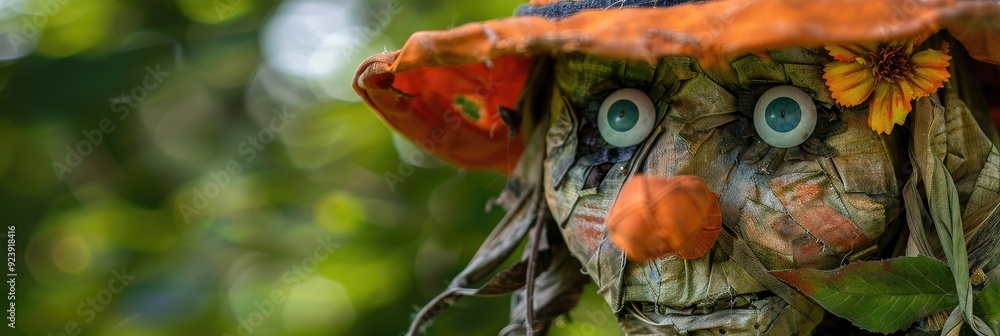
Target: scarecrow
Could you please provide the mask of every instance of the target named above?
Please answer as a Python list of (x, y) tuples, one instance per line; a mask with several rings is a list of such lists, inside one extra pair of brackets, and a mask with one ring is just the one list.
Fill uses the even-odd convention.
[[(416, 314), (408, 333), (418, 334), (435, 315), (463, 296), (512, 296), (511, 323), (500, 331), (501, 335), (545, 334), (556, 318), (572, 310), (589, 280), (594, 282), (625, 334), (731, 335), (736, 334), (806, 334), (851, 328), (887, 333), (898, 331), (1000, 335), (1000, 159), (995, 123), (1000, 125), (1000, 3), (990, 1), (919, 0), (726, 0), (705, 2), (677, 0), (534, 0), (518, 9), (516, 17), (469, 24), (445, 31), (415, 33), (401, 50), (374, 55), (360, 66), (353, 84), (356, 91), (390, 128), (447, 162), (463, 168), (500, 170), (509, 176), (505, 188), (494, 202), (508, 212), (468, 265), (445, 290)], [(506, 270), (497, 269), (527, 239), (522, 258)]]

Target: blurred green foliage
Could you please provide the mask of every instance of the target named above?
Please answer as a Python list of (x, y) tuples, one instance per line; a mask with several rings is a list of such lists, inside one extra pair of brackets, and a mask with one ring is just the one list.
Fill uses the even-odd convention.
[[(383, 17), (389, 1), (165, 0), (2, 0), (0, 59), (0, 205), (4, 225), (17, 227), (17, 330), (28, 335), (226, 335), (396, 335), (404, 331), (417, 307), (432, 298), (462, 267), (503, 214), (483, 212), (484, 204), (502, 188), (505, 178), (494, 173), (466, 172), (449, 167), (413, 168), (398, 157), (387, 128), (351, 94), (349, 84), (356, 65), (371, 53), (398, 48), (413, 31), (447, 28), (469, 22), (509, 16), (521, 1), (398, 0), (399, 12)], [(507, 325), (508, 299), (467, 299), (442, 315), (428, 332), (437, 335), (489, 335)], [(588, 295), (569, 321), (559, 321), (553, 335), (596, 335), (618, 330), (602, 300), (588, 286)], [(387, 183), (386, 172), (406, 176), (399, 183)]]

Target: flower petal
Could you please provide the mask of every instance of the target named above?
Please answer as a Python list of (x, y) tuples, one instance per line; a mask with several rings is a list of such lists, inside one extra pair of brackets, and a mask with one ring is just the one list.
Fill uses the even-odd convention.
[(886, 48), (897, 48), (902, 47), (902, 52), (907, 55), (912, 54), (915, 44), (913, 38), (909, 38), (905, 39), (900, 39), (891, 41), (886, 44)]
[(926, 67), (930, 67), (947, 68), (950, 63), (951, 56), (945, 54), (938, 50), (932, 49), (927, 49), (912, 55), (910, 59), (910, 63), (915, 66)]
[(912, 109), (910, 102), (912, 98), (904, 89), (897, 84), (888, 82), (879, 82), (875, 87), (873, 96), (869, 106), (869, 124), (871, 129), (879, 133), (890, 134), (895, 123), (902, 126), (907, 115)]
[(912, 96), (917, 98), (926, 96), (934, 92), (943, 87), (943, 83), (950, 78), (950, 74), (947, 68), (950, 62), (951, 56), (934, 49), (928, 49), (915, 54), (911, 57), (910, 61), (912, 69), (910, 73), (906, 75), (906, 80), (911, 84), (913, 89)]
[(846, 107), (855, 106), (865, 101), (870, 95), (875, 85), (876, 81), (869, 68), (861, 64), (854, 62), (843, 62), (835, 61), (825, 65), (823, 78), (826, 79), (826, 84), (830, 89), (833, 97), (837, 103)]
[[(917, 88), (910, 82), (906, 80), (901, 80), (897, 82), (905, 96), (911, 99), (915, 98), (920, 90)], [(922, 95), (918, 97), (923, 97)]]
[(865, 44), (853, 44), (841, 46), (837, 45), (827, 45), (826, 48), (830, 53), (831, 56), (837, 61), (849, 62), (857, 60), (860, 64), (866, 64), (865, 56), (877, 49), (877, 44), (871, 43)]
[(850, 50), (845, 47), (840, 46), (836, 45), (827, 45), (825, 48), (829, 51), (830, 55), (834, 58), (835, 61), (850, 62), (859, 57), (859, 55)]

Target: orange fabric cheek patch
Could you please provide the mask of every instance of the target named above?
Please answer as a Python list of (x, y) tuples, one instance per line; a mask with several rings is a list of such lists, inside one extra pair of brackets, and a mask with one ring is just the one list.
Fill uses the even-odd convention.
[(707, 185), (698, 177), (686, 175), (668, 178), (637, 175), (626, 182), (606, 221), (610, 239), (627, 253), (628, 258), (634, 261), (642, 262), (670, 255), (689, 260), (700, 258), (709, 252), (714, 244), (722, 227), (722, 216), (717, 195), (708, 189)]

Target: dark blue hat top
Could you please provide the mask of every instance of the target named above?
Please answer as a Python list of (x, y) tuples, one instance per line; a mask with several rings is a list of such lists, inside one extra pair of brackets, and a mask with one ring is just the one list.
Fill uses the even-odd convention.
[(561, 18), (570, 16), (582, 10), (603, 9), (631, 8), (650, 7), (666, 7), (681, 4), (695, 2), (701, 2), (696, 0), (584, 0), (580, 1), (567, 1), (551, 3), (545, 6), (533, 6), (526, 4), (519, 7), (516, 12), (516, 16), (540, 16), (548, 18)]

